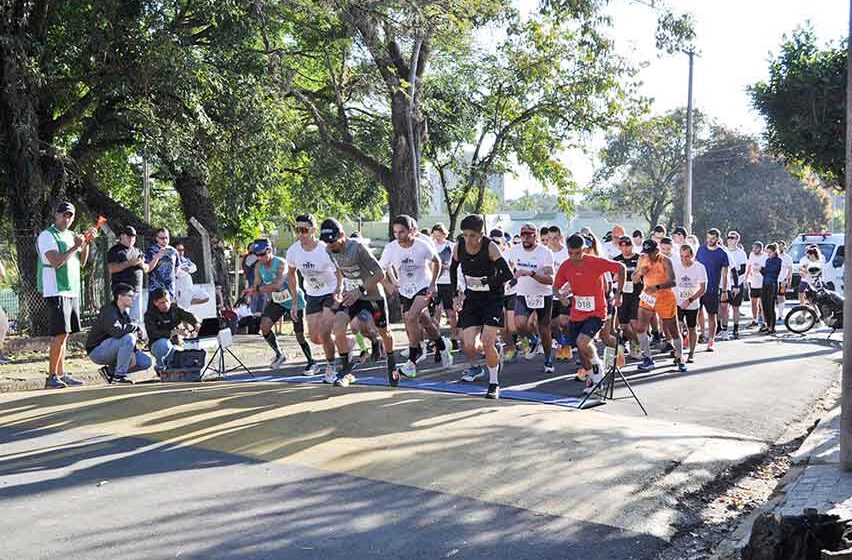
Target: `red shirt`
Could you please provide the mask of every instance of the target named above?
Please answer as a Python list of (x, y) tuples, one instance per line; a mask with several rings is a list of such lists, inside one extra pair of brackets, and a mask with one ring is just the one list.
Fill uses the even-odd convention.
[[(592, 317), (606, 318), (607, 308), (605, 297), (603, 276), (607, 271), (615, 275), (623, 267), (620, 263), (592, 255), (584, 255), (579, 265), (574, 263), (570, 258), (562, 263), (557, 272), (554, 283), (554, 288), (559, 290), (567, 281), (570, 285), (571, 290), (574, 295), (574, 304), (571, 309), (570, 318), (571, 322), (580, 322)], [(594, 308), (590, 311), (583, 310)]]

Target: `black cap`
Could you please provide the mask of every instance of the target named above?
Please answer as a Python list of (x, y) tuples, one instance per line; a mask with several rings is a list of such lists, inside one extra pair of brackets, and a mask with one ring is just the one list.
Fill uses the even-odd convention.
[(342, 229), (341, 223), (332, 218), (328, 218), (323, 221), (321, 225), (319, 238), (324, 242), (329, 243), (336, 241), (340, 236)]
[(55, 213), (59, 214), (70, 213), (75, 214), (75, 208), (72, 203), (63, 201), (57, 204), (55, 211)]
[(137, 233), (134, 227), (129, 225), (127, 225), (122, 228), (119, 233), (121, 235), (126, 235), (130, 237), (133, 237), (137, 235)]
[(665, 232), (666, 230), (664, 226), (657, 224), (653, 229), (654, 232)]
[(604, 235), (604, 241), (607, 242), (611, 242), (612, 240), (612, 232), (610, 231)]
[(680, 234), (684, 236), (684, 237), (688, 235), (688, 234), (687, 230), (683, 227), (678, 227), (674, 229), (673, 234), (673, 235), (678, 234)]
[(643, 241), (641, 253), (645, 254), (652, 253), (658, 251), (658, 245), (656, 241), (652, 239), (647, 239)]
[(504, 235), (503, 231), (498, 228), (494, 228), (496, 229), (492, 229), (489, 233), (489, 237), (493, 239), (504, 239)]

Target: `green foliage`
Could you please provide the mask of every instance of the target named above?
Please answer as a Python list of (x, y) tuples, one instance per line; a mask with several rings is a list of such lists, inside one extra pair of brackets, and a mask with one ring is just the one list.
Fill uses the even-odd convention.
[(782, 156), (793, 168), (812, 169), (825, 184), (842, 189), (844, 185), (847, 50), (845, 41), (819, 48), (815, 33), (808, 28), (799, 28), (789, 37), (785, 37), (780, 54), (769, 64), (769, 81), (757, 83), (749, 89), (754, 108), (763, 115), (767, 123), (766, 138), (770, 150)]
[(531, 193), (527, 191), (524, 196), (514, 199), (504, 201), (501, 210), (506, 211), (524, 211), (547, 212), (557, 211), (559, 208), (559, 201), (557, 196), (553, 194), (543, 193)]
[[(700, 234), (715, 226), (723, 231), (734, 229), (740, 232), (746, 245), (756, 240), (766, 242), (791, 239), (795, 234), (804, 231), (822, 230), (831, 224), (831, 201), (825, 191), (817, 186), (813, 180), (805, 181), (793, 176), (781, 162), (762, 151), (752, 138), (716, 128), (712, 143), (694, 162), (693, 197), (694, 230)], [(679, 191), (674, 207), (675, 216), (681, 214), (682, 198)]]
[[(649, 224), (680, 222), (679, 214), (672, 213), (674, 200), (684, 184), (686, 111), (682, 108), (642, 121), (635, 121), (608, 137), (607, 144), (600, 154), (601, 165), (596, 172), (588, 196), (589, 203), (611, 215), (629, 215), (643, 217)], [(701, 153), (707, 143), (708, 121), (702, 114), (696, 111), (693, 116), (694, 130), (694, 153)]]

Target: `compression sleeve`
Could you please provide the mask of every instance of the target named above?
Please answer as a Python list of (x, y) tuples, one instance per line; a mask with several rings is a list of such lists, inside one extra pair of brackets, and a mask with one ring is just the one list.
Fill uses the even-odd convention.
[(514, 276), (505, 259), (502, 256), (494, 262), (495, 272), (488, 280), (489, 287), (500, 287), (513, 278)]
[(732, 278), (732, 286), (730, 287), (735, 287), (739, 286), (740, 282), (739, 281), (740, 274), (738, 270), (739, 269), (735, 267), (730, 269)]
[(452, 258), (450, 266), (450, 284), (452, 288), (453, 292), (458, 291), (458, 270), (460, 262), (454, 258)]

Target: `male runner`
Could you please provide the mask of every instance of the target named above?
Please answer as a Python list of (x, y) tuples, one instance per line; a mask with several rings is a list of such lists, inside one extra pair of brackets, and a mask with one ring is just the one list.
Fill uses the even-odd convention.
[(708, 331), (707, 352), (713, 352), (715, 348), (715, 341), (720, 300), (726, 302), (728, 297), (728, 279), (729, 261), (728, 254), (721, 246), (719, 241), (721, 234), (717, 228), (711, 228), (707, 233), (705, 245), (699, 248), (695, 259), (706, 267), (707, 281), (706, 291), (701, 300), (701, 305), (706, 312), (709, 325)]
[(332, 218), (327, 218), (320, 225), (320, 240), (326, 243), (326, 248), (337, 269), (338, 281), (335, 296), (336, 304), (334, 326), (335, 341), (340, 359), (340, 368), (336, 375), (334, 382), (335, 386), (347, 387), (355, 380), (349, 353), (349, 343), (346, 336), (347, 328), (352, 322), (354, 332), (359, 331), (361, 326), (357, 316), (363, 311), (369, 312), (382, 339), (387, 357), (387, 372), (389, 385), (398, 386), (399, 378), (394, 353), (393, 338), (388, 329), (386, 297), (380, 285), (385, 276), (379, 263), (366, 246), (356, 239), (348, 239), (340, 222)]
[(453, 295), (456, 289), (450, 282), (449, 268), (452, 258), (454, 243), (447, 239), (448, 231), (442, 223), (438, 223), (432, 226), (432, 236), (441, 264), (441, 273), (437, 282), (439, 308), (447, 317), (450, 327), (451, 341), (453, 350), (457, 350), (459, 346), (459, 334), (457, 326), (457, 313), (453, 304)]
[(643, 242), (642, 250), (643, 256), (640, 260), (638, 268), (631, 279), (635, 282), (643, 281), (644, 287), (640, 295), (639, 328), (637, 334), (644, 357), (643, 362), (637, 367), (641, 371), (652, 371), (656, 366), (651, 356), (650, 341), (647, 331), (656, 312), (660, 316), (663, 330), (669, 337), (675, 353), (675, 363), (681, 372), (688, 371), (683, 361), (683, 350), (681, 334), (677, 325), (677, 303), (673, 289), (676, 284), (675, 276), (670, 260), (659, 252), (658, 243), (653, 239), (648, 239)]
[(707, 282), (707, 274), (704, 265), (694, 259), (694, 253), (692, 247), (686, 243), (680, 246), (680, 257), (672, 261), (676, 282), (676, 292), (678, 307), (678, 319), (687, 326), (688, 333), (689, 351), (686, 363), (693, 363), (695, 350), (697, 343), (697, 317), (700, 306), (700, 299), (705, 293)]
[(729, 315), (729, 308), (733, 309), (733, 317), (732, 338), (739, 339), (740, 308), (744, 295), (743, 283), (745, 279), (748, 256), (743, 249), (739, 247), (740, 235), (737, 231), (732, 230), (727, 233), (726, 240), (726, 250), (728, 254), (730, 264), (729, 271), (729, 291), (727, 301), (721, 303), (720, 325), (723, 334), (727, 336)]
[(631, 280), (638, 266), (640, 255), (634, 252), (634, 247), (631, 239), (623, 235), (619, 240), (619, 245), (622, 252), (612, 260), (624, 264), (626, 271), (626, 280), (622, 289), (623, 296), (617, 314), (625, 339), (630, 342), (630, 356), (634, 359), (641, 359), (640, 344), (637, 336), (639, 312), (639, 294), (644, 290), (641, 282), (635, 283)]
[(534, 312), (537, 318), (538, 329), (544, 356), (544, 373), (553, 373), (551, 321), (553, 298), (553, 288), (554, 260), (552, 252), (546, 247), (538, 243), (536, 226), (528, 223), (521, 226), (522, 243), (509, 250), (507, 259), (514, 264), (517, 286), (515, 308), (516, 325), (520, 333), (525, 336), (533, 332), (530, 317)]
[(408, 377), (416, 377), (416, 364), (422, 353), (421, 343), (423, 330), (427, 333), (440, 353), (442, 366), (449, 368), (452, 364), (452, 356), (449, 349), (449, 341), (441, 336), (428, 311), (429, 304), (433, 297), (437, 297), (437, 280), (441, 272), (441, 261), (433, 246), (416, 236), (417, 230), (413, 218), (403, 214), (394, 218), (392, 224), (395, 239), (385, 246), (379, 263), (385, 272), (384, 286), (390, 294), (398, 290), (409, 344), (409, 352), (408, 359), (400, 368), (401, 373)]
[(617, 275), (613, 301), (613, 306), (620, 307), (622, 303), (621, 298), (625, 282), (625, 269), (624, 264), (584, 252), (585, 242), (584, 237), (574, 233), (567, 240), (569, 259), (563, 262), (558, 270), (554, 284), (555, 290), (560, 290), (567, 285), (573, 294), (573, 304), (570, 314), (570, 330), (580, 354), (581, 366), (590, 371), (588, 391), (603, 379), (603, 365), (593, 341), (595, 337), (602, 327), (607, 314), (607, 302), (604, 290), (605, 282), (604, 277), (608, 273)]
[[(558, 344), (556, 355), (556, 360), (571, 360), (572, 352), (569, 335), (570, 319), (570, 305), (562, 305), (558, 292), (554, 289), (553, 307), (551, 316), (553, 337), (557, 340)], [(554, 270), (558, 270), (562, 263), (569, 258), (569, 253), (564, 244), (564, 238), (559, 227), (554, 225), (549, 228), (549, 241), (554, 260)]]
[(462, 377), (462, 381), (473, 381), (485, 374), (474, 365), (479, 353), (475, 339), (480, 335), (489, 377), (489, 383), (485, 398), (499, 399), (499, 356), (495, 341), (503, 324), (503, 296), (504, 284), (513, 278), (511, 270), (494, 242), (484, 235), (484, 219), (478, 215), (468, 215), (461, 222), (462, 236), (454, 249), (450, 272), (452, 286), (458, 286), (459, 268), (466, 287), (464, 291), (457, 293), (457, 307), (460, 307), (459, 327), (462, 331), (463, 349), (471, 366)]
[[(317, 240), (315, 233), (315, 218), (309, 214), (295, 216), (297, 240), (286, 251), (286, 261), (288, 265), (288, 284), (292, 299), (296, 299), (296, 295), (299, 285), (297, 273), (301, 274), (306, 295), (305, 315), (306, 315), (310, 340), (323, 348), (326, 359), (325, 375), (327, 383), (333, 383), (335, 375), (334, 368), (335, 350), (332, 332), (334, 317), (333, 308), (335, 304), (334, 296), (337, 285), (337, 269), (328, 254), (325, 244)], [(315, 367), (305, 369), (304, 375), (313, 375), (317, 373)], [(292, 309), (291, 314), (295, 324), (297, 310)]]

